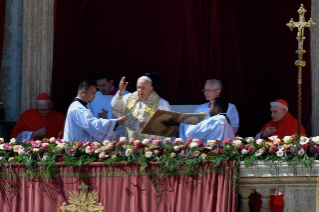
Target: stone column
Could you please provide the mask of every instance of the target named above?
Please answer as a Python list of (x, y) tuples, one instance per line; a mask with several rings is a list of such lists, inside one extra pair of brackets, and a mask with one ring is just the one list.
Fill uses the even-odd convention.
[(312, 106), (311, 127), (311, 135), (308, 136), (318, 136), (319, 134), (319, 56), (319, 10), (319, 1), (312, 1), (311, 6), (311, 16), (314, 21), (317, 25), (311, 32), (311, 69), (312, 91)]
[(3, 48), (0, 82), (0, 101), (4, 103), (4, 106), (6, 110), (6, 121), (17, 121), (20, 115), (21, 110), (20, 106), (21, 94), (21, 86), (22, 64), (22, 55), (23, 21), (23, 0), (6, 0), (4, 33)]
[(22, 71), (22, 87), (21, 110), (22, 112), (35, 107), (34, 103), (37, 95), (44, 92), (50, 94), (51, 90), (52, 72), (53, 50), (53, 40), (54, 0), (23, 0), (23, 57), (22, 62), (23, 66)]

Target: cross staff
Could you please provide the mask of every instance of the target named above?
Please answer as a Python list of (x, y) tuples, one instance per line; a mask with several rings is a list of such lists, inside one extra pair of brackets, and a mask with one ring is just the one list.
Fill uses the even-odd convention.
[(307, 27), (311, 30), (317, 25), (312, 21), (312, 17), (307, 23), (305, 20), (304, 14), (308, 11), (306, 11), (303, 4), (302, 3), (301, 6), (297, 11), (299, 14), (299, 22), (294, 22), (292, 17), (288, 24), (286, 24), (290, 29), (292, 32), (295, 27), (298, 28), (298, 31), (296, 39), (298, 40), (298, 50), (294, 51), (298, 54), (298, 60), (295, 61), (295, 65), (298, 66), (298, 83), (297, 81), (298, 87), (298, 133), (300, 137), (301, 131), (301, 114), (302, 102), (301, 104), (302, 96), (302, 67), (306, 67), (306, 61), (303, 60), (303, 55), (306, 51), (303, 48), (303, 42), (306, 38), (304, 36), (304, 28)]

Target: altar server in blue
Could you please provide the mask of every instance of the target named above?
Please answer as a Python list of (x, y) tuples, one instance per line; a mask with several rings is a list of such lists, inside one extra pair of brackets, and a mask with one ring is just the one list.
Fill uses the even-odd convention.
[[(209, 102), (206, 103), (198, 106), (195, 110), (194, 113), (198, 113), (202, 112), (209, 113), (209, 110), (211, 105), (211, 101), (215, 99), (217, 97), (219, 97), (222, 90), (222, 85), (220, 81), (216, 79), (210, 79), (206, 81), (206, 83), (204, 89), (202, 89), (202, 93), (203, 92), (205, 97)], [(234, 104), (228, 103), (228, 108), (226, 113), (228, 118), (229, 118), (230, 124), (233, 130), (235, 135), (238, 131), (239, 125), (239, 118), (237, 110)], [(210, 118), (209, 114), (206, 118), (206, 119)]]
[(162, 123), (167, 126), (179, 126), (179, 135), (184, 141), (190, 138), (194, 139), (198, 139), (202, 141), (207, 142), (207, 140), (218, 140), (222, 141), (229, 138), (233, 140), (235, 136), (232, 128), (229, 123), (229, 120), (226, 114), (228, 107), (228, 103), (226, 99), (222, 97), (217, 97), (212, 101), (212, 105), (209, 111), (210, 118), (207, 119), (201, 122), (196, 125), (184, 124), (177, 123), (176, 120), (173, 120)]
[(102, 142), (112, 136), (114, 129), (116, 126), (124, 124), (126, 117), (121, 117), (117, 119), (106, 119), (98, 118), (94, 117), (91, 111), (87, 108), (87, 104), (94, 100), (97, 89), (95, 82), (90, 80), (85, 80), (80, 83), (77, 96), (73, 101), (68, 110), (64, 130), (64, 135), (63, 140), (68, 141), (95, 141)]

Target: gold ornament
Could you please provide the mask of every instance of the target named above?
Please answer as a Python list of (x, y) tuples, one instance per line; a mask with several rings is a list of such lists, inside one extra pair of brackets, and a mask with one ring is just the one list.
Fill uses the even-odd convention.
[(69, 198), (68, 202), (72, 204), (67, 206), (65, 202), (60, 208), (63, 212), (67, 211), (74, 212), (88, 212), (86, 211), (93, 212), (97, 211), (101, 212), (105, 209), (104, 208), (100, 202), (98, 206), (94, 205), (97, 201), (98, 195), (98, 191), (92, 191), (87, 194), (86, 189), (89, 187), (83, 182), (82, 181), (82, 185), (79, 186), (80, 192), (76, 191), (69, 191), (68, 194)]

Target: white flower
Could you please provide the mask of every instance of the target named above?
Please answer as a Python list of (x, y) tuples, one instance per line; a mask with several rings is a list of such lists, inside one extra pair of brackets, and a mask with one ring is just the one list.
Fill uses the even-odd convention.
[(15, 144), (16, 142), (16, 140), (17, 139), (13, 138), (10, 140), (10, 144)]
[(262, 145), (264, 141), (264, 139), (257, 139), (256, 142), (258, 145)]
[(176, 138), (175, 141), (179, 141), (183, 142), (183, 139), (181, 138)]
[(174, 146), (173, 148), (175, 151), (179, 151), (181, 147), (179, 146)]
[(305, 153), (306, 152), (302, 149), (298, 151), (299, 156), (300, 155), (304, 155)]
[(211, 146), (215, 146), (216, 144), (216, 140), (207, 140), (207, 144)]
[(2, 156), (0, 156), (0, 161), (4, 160), (4, 157)]
[(245, 155), (246, 154), (248, 154), (248, 150), (244, 149), (242, 149), (241, 153)]
[(255, 156), (259, 156), (263, 154), (264, 152), (264, 150), (262, 149), (260, 149), (256, 151)]
[(276, 153), (278, 157), (282, 157), (284, 154), (284, 152), (280, 150), (276, 152)]
[(141, 142), (145, 145), (149, 144), (149, 139), (145, 139)]
[(276, 135), (268, 137), (268, 139), (273, 140), (277, 138), (279, 136)]
[(4, 138), (0, 138), (0, 143), (3, 143), (4, 142)]
[(127, 149), (125, 152), (126, 157), (127, 157), (132, 154), (132, 149)]
[(286, 143), (287, 145), (287, 143), (291, 143), (292, 139), (291, 136), (285, 136), (283, 139), (285, 144)]
[(145, 154), (146, 157), (149, 158), (153, 155), (153, 152), (151, 151), (147, 151)]
[(95, 149), (94, 152), (94, 153), (98, 154), (96, 153), (100, 153), (99, 149)]
[(24, 155), (25, 154), (25, 150), (24, 149), (20, 149), (18, 152), (19, 155)]
[(120, 137), (120, 138), (119, 142), (120, 141), (126, 142), (127, 141), (126, 137)]
[(194, 142), (191, 142), (189, 146), (191, 148), (198, 147), (198, 143)]
[(47, 160), (49, 155), (50, 154), (46, 152), (46, 154), (45, 152), (42, 158), (43, 161)]
[(0, 150), (3, 150), (4, 148), (4, 144), (0, 144)]
[(110, 142), (109, 140), (104, 140), (103, 143), (103, 145), (107, 146)]
[(171, 159), (172, 158), (176, 157), (176, 153), (172, 152), (170, 155)]
[(8, 162), (12, 162), (14, 159), (14, 157), (10, 157), (8, 160)]
[(314, 143), (319, 144), (319, 136), (315, 136), (317, 137), (313, 137), (312, 140)]
[(254, 142), (254, 138), (252, 137), (247, 137), (246, 140), (246, 142), (250, 143)]
[(55, 143), (56, 140), (55, 137), (51, 137), (49, 140), (51, 143)]
[(172, 143), (171, 142), (171, 138), (165, 138), (163, 141), (163, 143), (164, 145)]
[(300, 144), (307, 144), (309, 142), (309, 138), (302, 136), (300, 138)]

